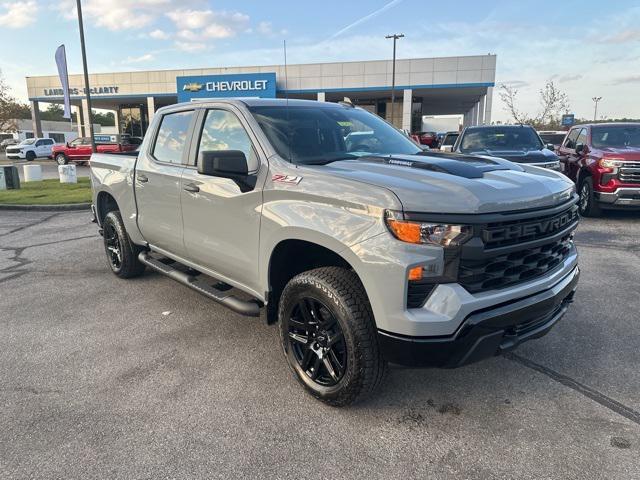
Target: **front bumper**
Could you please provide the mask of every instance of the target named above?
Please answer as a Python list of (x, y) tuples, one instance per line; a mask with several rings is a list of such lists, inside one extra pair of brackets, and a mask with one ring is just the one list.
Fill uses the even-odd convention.
[(620, 187), (611, 193), (601, 192), (595, 192), (595, 196), (603, 208), (617, 208), (640, 207), (640, 187)]
[(5, 152), (6, 157), (13, 160), (24, 159), (26, 158), (26, 154), (23, 152)]
[(552, 288), (527, 297), (500, 305), (494, 308), (482, 309), (468, 315), (454, 334), (449, 336), (429, 337), (413, 337), (394, 334), (379, 329), (378, 335), (379, 345), (383, 355), (388, 362), (407, 366), (455, 368), (497, 355), (512, 349), (523, 342), (545, 335), (563, 316), (572, 300), (578, 283), (579, 271), (577, 266), (572, 272)]

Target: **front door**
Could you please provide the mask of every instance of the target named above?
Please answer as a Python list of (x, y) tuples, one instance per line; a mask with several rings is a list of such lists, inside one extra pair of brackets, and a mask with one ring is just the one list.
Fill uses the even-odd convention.
[(192, 131), (196, 115), (193, 109), (167, 113), (163, 115), (156, 132), (148, 132), (154, 137), (148, 148), (141, 151), (136, 165), (135, 180), (135, 190), (138, 213), (138, 226), (145, 240), (152, 245), (177, 256), (184, 256), (182, 228), (182, 218), (180, 201), (181, 179), (188, 154)]
[[(231, 179), (199, 174), (195, 165), (184, 170), (181, 191), (185, 247), (190, 260), (215, 272), (220, 280), (231, 279), (259, 293), (258, 270), (259, 232), (262, 203), (262, 188), (260, 184), (249, 191)], [(195, 157), (197, 165), (202, 151), (239, 150), (245, 153), (251, 175), (257, 175), (267, 169), (266, 161), (260, 162), (256, 139), (249, 132), (238, 110), (229, 106), (204, 111)]]
[(79, 159), (85, 160), (91, 156), (92, 151), (91, 142), (89, 138), (85, 137), (79, 137), (69, 143), (69, 147), (67, 150), (67, 156), (70, 160), (74, 160)]

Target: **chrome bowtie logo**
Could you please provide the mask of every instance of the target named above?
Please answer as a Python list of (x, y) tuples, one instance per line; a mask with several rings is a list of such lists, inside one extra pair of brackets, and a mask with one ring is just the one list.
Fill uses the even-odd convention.
[(195, 82), (190, 82), (192, 83), (188, 83), (183, 86), (183, 91), (196, 92), (200, 91), (204, 88), (204, 84)]

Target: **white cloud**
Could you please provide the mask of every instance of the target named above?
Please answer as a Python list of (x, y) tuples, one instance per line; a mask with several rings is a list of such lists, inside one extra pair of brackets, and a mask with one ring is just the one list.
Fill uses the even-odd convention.
[[(83, 6), (83, 14), (87, 19), (91, 19), (95, 25), (114, 31), (140, 29), (150, 25), (177, 1), (173, 0), (86, 0)], [(75, 0), (61, 0), (55, 8), (61, 12), (64, 18), (75, 19), (77, 15), (76, 4)]]
[(187, 30), (191, 30), (203, 28), (213, 20), (213, 11), (209, 10), (176, 9), (165, 14), (166, 16), (173, 21), (177, 28)]
[(170, 35), (164, 31), (160, 29), (156, 29), (148, 33), (149, 37), (156, 40), (165, 40), (171, 37), (170, 36)]
[(242, 31), (247, 31), (250, 19), (248, 15), (238, 12), (217, 11), (207, 10), (176, 9), (165, 14), (175, 25), (178, 30), (177, 36), (182, 39), (192, 42), (202, 41), (208, 39), (219, 39), (232, 37)]
[(178, 41), (174, 44), (178, 50), (191, 53), (201, 51), (206, 49), (207, 45), (203, 43), (193, 42), (184, 42)]
[(3, 12), (0, 8), (0, 25), (3, 26), (14, 29), (22, 28), (31, 25), (36, 21), (38, 8), (37, 3), (33, 0), (28, 0), (2, 4)]
[(147, 62), (151, 61), (155, 59), (154, 55), (153, 55), (149, 53), (136, 57), (128, 56), (124, 61), (123, 59), (122, 64), (134, 64)]

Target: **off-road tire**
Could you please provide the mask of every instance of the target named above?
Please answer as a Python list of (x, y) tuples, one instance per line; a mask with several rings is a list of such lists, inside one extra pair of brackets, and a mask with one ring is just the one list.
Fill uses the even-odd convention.
[[(367, 397), (379, 386), (388, 367), (378, 348), (377, 332), (370, 304), (360, 280), (354, 272), (341, 267), (323, 267), (302, 273), (292, 278), (284, 288), (279, 304), (278, 319), (282, 346), (285, 357), (296, 378), (312, 396), (330, 405), (339, 407), (350, 405)], [(289, 338), (289, 319), (295, 307), (304, 298), (313, 298), (328, 308), (337, 321), (342, 331), (346, 348), (346, 366), (343, 374), (337, 384), (329, 387), (318, 384), (302, 369), (294, 354)]]
[(595, 197), (593, 186), (593, 181), (590, 176), (586, 176), (581, 180), (578, 191), (580, 196), (579, 203), (579, 214), (585, 217), (598, 217), (602, 215), (602, 210)]
[[(126, 231), (119, 211), (115, 210), (107, 213), (103, 221), (103, 238), (107, 262), (113, 273), (120, 278), (132, 278), (141, 275), (145, 269), (145, 265), (138, 260), (138, 256), (142, 248), (132, 243)], [(114, 245), (108, 245), (113, 233), (117, 238), (118, 248), (120, 255), (118, 265), (112, 259), (113, 252), (108, 248)]]

